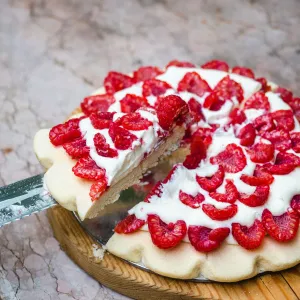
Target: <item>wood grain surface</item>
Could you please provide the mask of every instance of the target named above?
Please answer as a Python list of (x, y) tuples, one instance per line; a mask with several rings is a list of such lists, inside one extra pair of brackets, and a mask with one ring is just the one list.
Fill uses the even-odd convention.
[(122, 294), (135, 299), (226, 299), (291, 299), (300, 299), (300, 266), (281, 272), (262, 275), (251, 279), (236, 283), (198, 283), (180, 280), (171, 279), (143, 271), (106, 252), (103, 260), (94, 257), (92, 245), (96, 243), (82, 228), (75, 218), (72, 213), (59, 206), (48, 209), (48, 216), (54, 232), (55, 237), (59, 241), (61, 246), (73, 261), (94, 278), (104, 285)]

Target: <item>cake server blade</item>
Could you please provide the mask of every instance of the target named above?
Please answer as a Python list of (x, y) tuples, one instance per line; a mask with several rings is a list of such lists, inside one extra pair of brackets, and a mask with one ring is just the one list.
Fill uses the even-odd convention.
[(57, 203), (49, 194), (43, 187), (43, 173), (11, 184), (0, 188), (0, 227), (4, 225), (23, 218), (30, 215), (41, 211), (57, 204)]

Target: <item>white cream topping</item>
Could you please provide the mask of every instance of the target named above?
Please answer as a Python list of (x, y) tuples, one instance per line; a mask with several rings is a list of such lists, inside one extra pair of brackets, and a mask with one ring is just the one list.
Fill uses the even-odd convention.
[[(91, 123), (90, 119), (88, 118), (81, 120), (79, 125), (82, 134), (86, 141), (87, 146), (90, 147), (90, 156), (96, 163), (100, 167), (105, 169), (108, 185), (110, 185), (116, 181), (125, 174), (128, 169), (136, 167), (142, 160), (145, 154), (154, 149), (159, 140), (158, 131), (163, 131), (163, 129), (159, 126), (157, 117), (154, 110), (145, 110), (141, 109), (137, 111), (142, 117), (154, 123), (145, 130), (135, 131), (129, 131), (137, 137), (137, 140), (132, 143), (132, 148), (125, 150), (118, 150), (118, 157), (113, 157), (115, 158), (100, 156), (97, 152), (93, 140), (95, 135), (98, 133), (102, 134), (111, 148), (115, 149), (114, 144), (108, 132), (108, 129), (95, 129)], [(123, 113), (116, 113), (114, 116), (114, 121), (125, 114)]]

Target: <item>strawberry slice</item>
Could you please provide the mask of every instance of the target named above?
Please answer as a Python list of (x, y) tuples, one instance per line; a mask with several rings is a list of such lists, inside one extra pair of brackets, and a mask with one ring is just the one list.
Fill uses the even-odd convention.
[(84, 114), (88, 116), (93, 113), (99, 111), (103, 112), (107, 112), (107, 111), (111, 105), (115, 102), (113, 95), (106, 94), (103, 94), (99, 95), (95, 95), (86, 97), (81, 104), (81, 109)]
[(292, 148), (296, 153), (300, 153), (300, 132), (291, 132), (290, 135), (291, 140), (292, 144)]
[(91, 180), (97, 181), (103, 178), (105, 178), (105, 169), (99, 167), (93, 159), (89, 157), (82, 157), (84, 158), (80, 158), (72, 169), (73, 173), (78, 177), (86, 179)]
[(271, 144), (257, 143), (249, 149), (248, 152), (252, 161), (258, 163), (264, 163), (272, 160), (274, 156), (274, 146)]
[(238, 138), (240, 138), (240, 144), (244, 146), (252, 146), (255, 140), (256, 136), (256, 134), (254, 126), (250, 123), (241, 128), (238, 134)]
[(286, 89), (281, 87), (277, 87), (275, 91), (275, 93), (279, 94), (279, 95), (282, 99), (282, 100), (288, 104), (291, 104), (289, 103), (293, 102), (293, 95), (291, 91), (290, 93), (290, 91)]
[(268, 84), (267, 80), (265, 78), (261, 77), (262, 78), (256, 78), (255, 80), (259, 82), (261, 85), (261, 91), (265, 92), (265, 93), (271, 90), (271, 88)]
[(212, 136), (215, 131), (217, 128), (218, 127), (212, 125), (209, 127), (199, 127), (195, 132), (193, 135), (193, 136), (197, 136), (196, 135), (202, 138), (203, 142), (207, 148), (211, 144), (212, 140)]
[(131, 113), (126, 115), (125, 115), (115, 121), (120, 125), (122, 125), (125, 129), (130, 130), (137, 131), (141, 130), (145, 130), (154, 124), (152, 122), (144, 118), (138, 113)]
[(186, 224), (183, 220), (179, 220), (175, 223), (171, 223), (167, 224), (160, 219), (158, 215), (148, 215), (148, 227), (152, 240), (153, 244), (159, 248), (164, 249), (172, 248), (178, 245), (182, 241), (186, 234), (187, 228)]
[(95, 112), (97, 113), (93, 113), (90, 115), (90, 119), (92, 124), (95, 129), (102, 129), (109, 128), (109, 126), (113, 119), (115, 112)]
[(140, 67), (138, 70), (134, 71), (133, 76), (134, 81), (137, 82), (143, 81), (154, 78), (159, 75), (163, 73), (163, 71), (157, 67), (151, 66), (143, 66), (145, 67)]
[(199, 208), (201, 203), (205, 200), (205, 197), (200, 193), (199, 192), (196, 196), (192, 196), (180, 190), (179, 194), (179, 198), (182, 203), (194, 209)]
[(131, 148), (133, 142), (137, 140), (137, 137), (133, 134), (131, 133), (127, 130), (121, 127), (114, 123), (111, 123), (110, 127), (108, 132), (111, 138), (114, 143), (115, 147), (120, 150), (126, 150), (130, 148)]
[(274, 122), (270, 114), (266, 114), (256, 118), (253, 122), (253, 125), (260, 135), (264, 134), (264, 133), (272, 130), (276, 127)]
[(205, 118), (202, 112), (202, 107), (201, 105), (196, 99), (192, 98), (188, 101), (189, 110), (193, 120), (195, 123), (200, 121), (201, 120), (205, 120)]
[(192, 139), (190, 147), (190, 154), (186, 156), (185, 160), (183, 163), (184, 166), (188, 169), (194, 169), (198, 167), (202, 159), (204, 159), (206, 156), (206, 147), (200, 136), (196, 135), (195, 134), (192, 138)]
[(285, 213), (279, 216), (273, 216), (271, 212), (267, 209), (265, 209), (262, 214), (262, 221), (265, 228), (268, 234), (274, 239), (280, 242), (286, 242), (292, 240), (296, 236), (299, 226), (299, 216), (296, 212), (292, 210)]
[(160, 181), (158, 181), (147, 195), (145, 199), (144, 198), (144, 202), (150, 203), (150, 198), (155, 195), (159, 197), (161, 196), (163, 185), (162, 187), (162, 182)]
[(270, 104), (268, 99), (264, 92), (260, 91), (254, 94), (245, 102), (244, 109), (263, 109), (267, 111), (271, 110), (270, 109)]
[(294, 116), (292, 110), (278, 110), (276, 111), (271, 113), (271, 117), (276, 121), (276, 125), (277, 129), (282, 129), (288, 131), (290, 131), (294, 129), (295, 125), (294, 120)]
[(276, 150), (281, 151), (285, 151), (291, 148), (292, 147), (292, 143), (290, 137), (289, 132), (286, 131), (281, 129), (282, 130), (273, 130), (269, 132), (265, 132), (262, 136), (264, 137), (262, 138), (268, 139), (274, 146)]
[(165, 92), (169, 89), (173, 89), (172, 88), (167, 82), (156, 79), (151, 79), (144, 81), (144, 82), (142, 87), (143, 91), (142, 93), (144, 97), (147, 97), (152, 95), (155, 96), (159, 96), (166, 93)]
[(232, 234), (235, 239), (238, 243), (239, 245), (248, 250), (251, 250), (257, 248), (262, 244), (265, 234), (265, 230), (263, 224), (259, 220), (255, 220), (252, 226), (248, 227), (242, 225), (238, 223), (232, 223)]
[(300, 215), (300, 195), (295, 195), (292, 199), (291, 204), (291, 208), (298, 213), (299, 217)]
[(96, 151), (100, 156), (113, 158), (118, 156), (118, 151), (110, 147), (110, 146), (106, 141), (105, 137), (100, 133), (96, 133), (93, 139), (96, 150)]
[(201, 252), (210, 252), (220, 247), (221, 244), (226, 238), (229, 234), (230, 233), (230, 229), (226, 227), (223, 227), (215, 229), (211, 229), (203, 226), (199, 226), (191, 225), (188, 229), (188, 236), (192, 246), (198, 251)]
[(132, 94), (126, 94), (122, 100), (120, 100), (121, 111), (125, 113), (130, 113), (134, 112), (138, 109), (142, 107), (148, 107), (149, 105), (149, 104), (146, 98)]
[(86, 147), (86, 142), (84, 139), (80, 138), (72, 142), (64, 144), (63, 147), (67, 153), (69, 155), (74, 159), (78, 159), (85, 156), (89, 155), (90, 148), (87, 145)]
[(249, 195), (242, 193), (241, 192), (239, 201), (246, 205), (250, 207), (256, 207), (265, 204), (268, 199), (270, 189), (269, 185), (259, 185), (261, 186), (257, 186), (253, 194)]
[(181, 67), (186, 68), (193, 68), (197, 67), (193, 64), (189, 62), (185, 61), (183, 61), (173, 60), (169, 62), (166, 67), (167, 68), (171, 66)]
[(101, 178), (101, 179), (94, 183), (92, 185), (90, 189), (90, 193), (89, 194), (92, 200), (93, 201), (94, 201), (98, 200), (101, 195), (106, 191), (107, 187), (107, 183), (106, 178)]
[(201, 77), (198, 73), (194, 72), (188, 72), (190, 73), (186, 73), (182, 80), (179, 82), (177, 90), (180, 92), (186, 91), (197, 95), (201, 98), (205, 93), (209, 93), (212, 91), (210, 87), (207, 82), (203, 79)]
[(241, 124), (246, 120), (246, 116), (244, 112), (241, 110), (237, 108), (235, 108), (230, 112), (229, 117), (232, 120), (228, 123), (235, 125), (233, 124)]
[(222, 185), (224, 178), (224, 168), (221, 166), (220, 165), (217, 171), (213, 176), (209, 177), (201, 177), (197, 175), (196, 174), (196, 179), (201, 188), (209, 192), (211, 192), (215, 191), (218, 187)]
[(183, 100), (178, 96), (174, 95), (170, 95), (165, 97), (159, 102), (157, 109), (157, 116), (159, 121), (159, 125), (165, 130), (170, 130), (174, 124), (175, 121), (180, 119), (184, 117), (188, 112), (188, 107), (184, 100)]
[(249, 68), (237, 66), (233, 67), (231, 72), (242, 76), (248, 77), (254, 79), (255, 77), (254, 72)]
[(104, 86), (106, 90), (107, 93), (112, 94), (129, 87), (133, 85), (135, 82), (133, 78), (127, 75), (113, 71), (108, 73), (104, 80)]
[(163, 184), (167, 183), (172, 179), (173, 175), (177, 169), (178, 167), (178, 165), (174, 165), (168, 174), (162, 182)]
[(224, 221), (229, 219), (236, 215), (238, 208), (236, 204), (232, 204), (222, 209), (219, 209), (214, 206), (215, 205), (209, 204), (203, 204), (202, 207), (203, 212), (208, 215), (211, 219), (218, 221)]
[(266, 170), (262, 167), (258, 165), (256, 165), (256, 168), (254, 172), (254, 176), (252, 176), (244, 174), (241, 175), (240, 179), (247, 184), (251, 186), (258, 186), (265, 185), (269, 185), (274, 181), (274, 177), (270, 174), (266, 172)]
[(213, 69), (227, 72), (229, 71), (229, 67), (227, 63), (223, 61), (219, 60), (212, 60), (202, 65), (201, 68), (206, 69)]
[(136, 231), (142, 227), (146, 222), (143, 220), (136, 218), (136, 217), (133, 213), (132, 215), (128, 215), (128, 216), (117, 224), (114, 230), (117, 233), (122, 234), (128, 234)]
[(239, 193), (237, 189), (232, 180), (228, 179), (226, 179), (225, 189), (226, 193), (224, 194), (216, 192), (210, 192), (209, 195), (212, 198), (220, 202), (224, 202), (233, 204), (239, 197)]
[(225, 150), (221, 152), (217, 155), (213, 157), (210, 158), (210, 162), (213, 164), (218, 164), (222, 166), (223, 166), (225, 172), (231, 173), (235, 173), (239, 172), (244, 169), (247, 163), (246, 158), (241, 147), (240, 147), (235, 144), (231, 143), (226, 146)]
[(300, 122), (300, 98), (293, 98), (291, 103), (289, 104), (291, 107), (294, 113), (294, 115), (299, 122)]
[(81, 133), (79, 127), (79, 123), (82, 118), (74, 118), (62, 124), (59, 124), (55, 126), (50, 130), (49, 134), (49, 138), (51, 142), (54, 146), (58, 146), (67, 143), (71, 142), (81, 137)]

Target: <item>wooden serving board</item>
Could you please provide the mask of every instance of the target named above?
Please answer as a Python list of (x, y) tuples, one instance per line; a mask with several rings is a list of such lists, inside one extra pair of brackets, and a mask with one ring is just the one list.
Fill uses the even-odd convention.
[(61, 246), (73, 261), (94, 278), (102, 284), (122, 294), (135, 299), (173, 299), (260, 299), (300, 299), (300, 265), (286, 271), (258, 276), (252, 279), (246, 280), (236, 283), (198, 283), (187, 281), (171, 279), (143, 271), (110, 254), (106, 253), (103, 260), (94, 257), (92, 245), (96, 243), (82, 228), (75, 218), (72, 213), (59, 206), (48, 209), (48, 216), (54, 232), (56, 239), (60, 242)]

